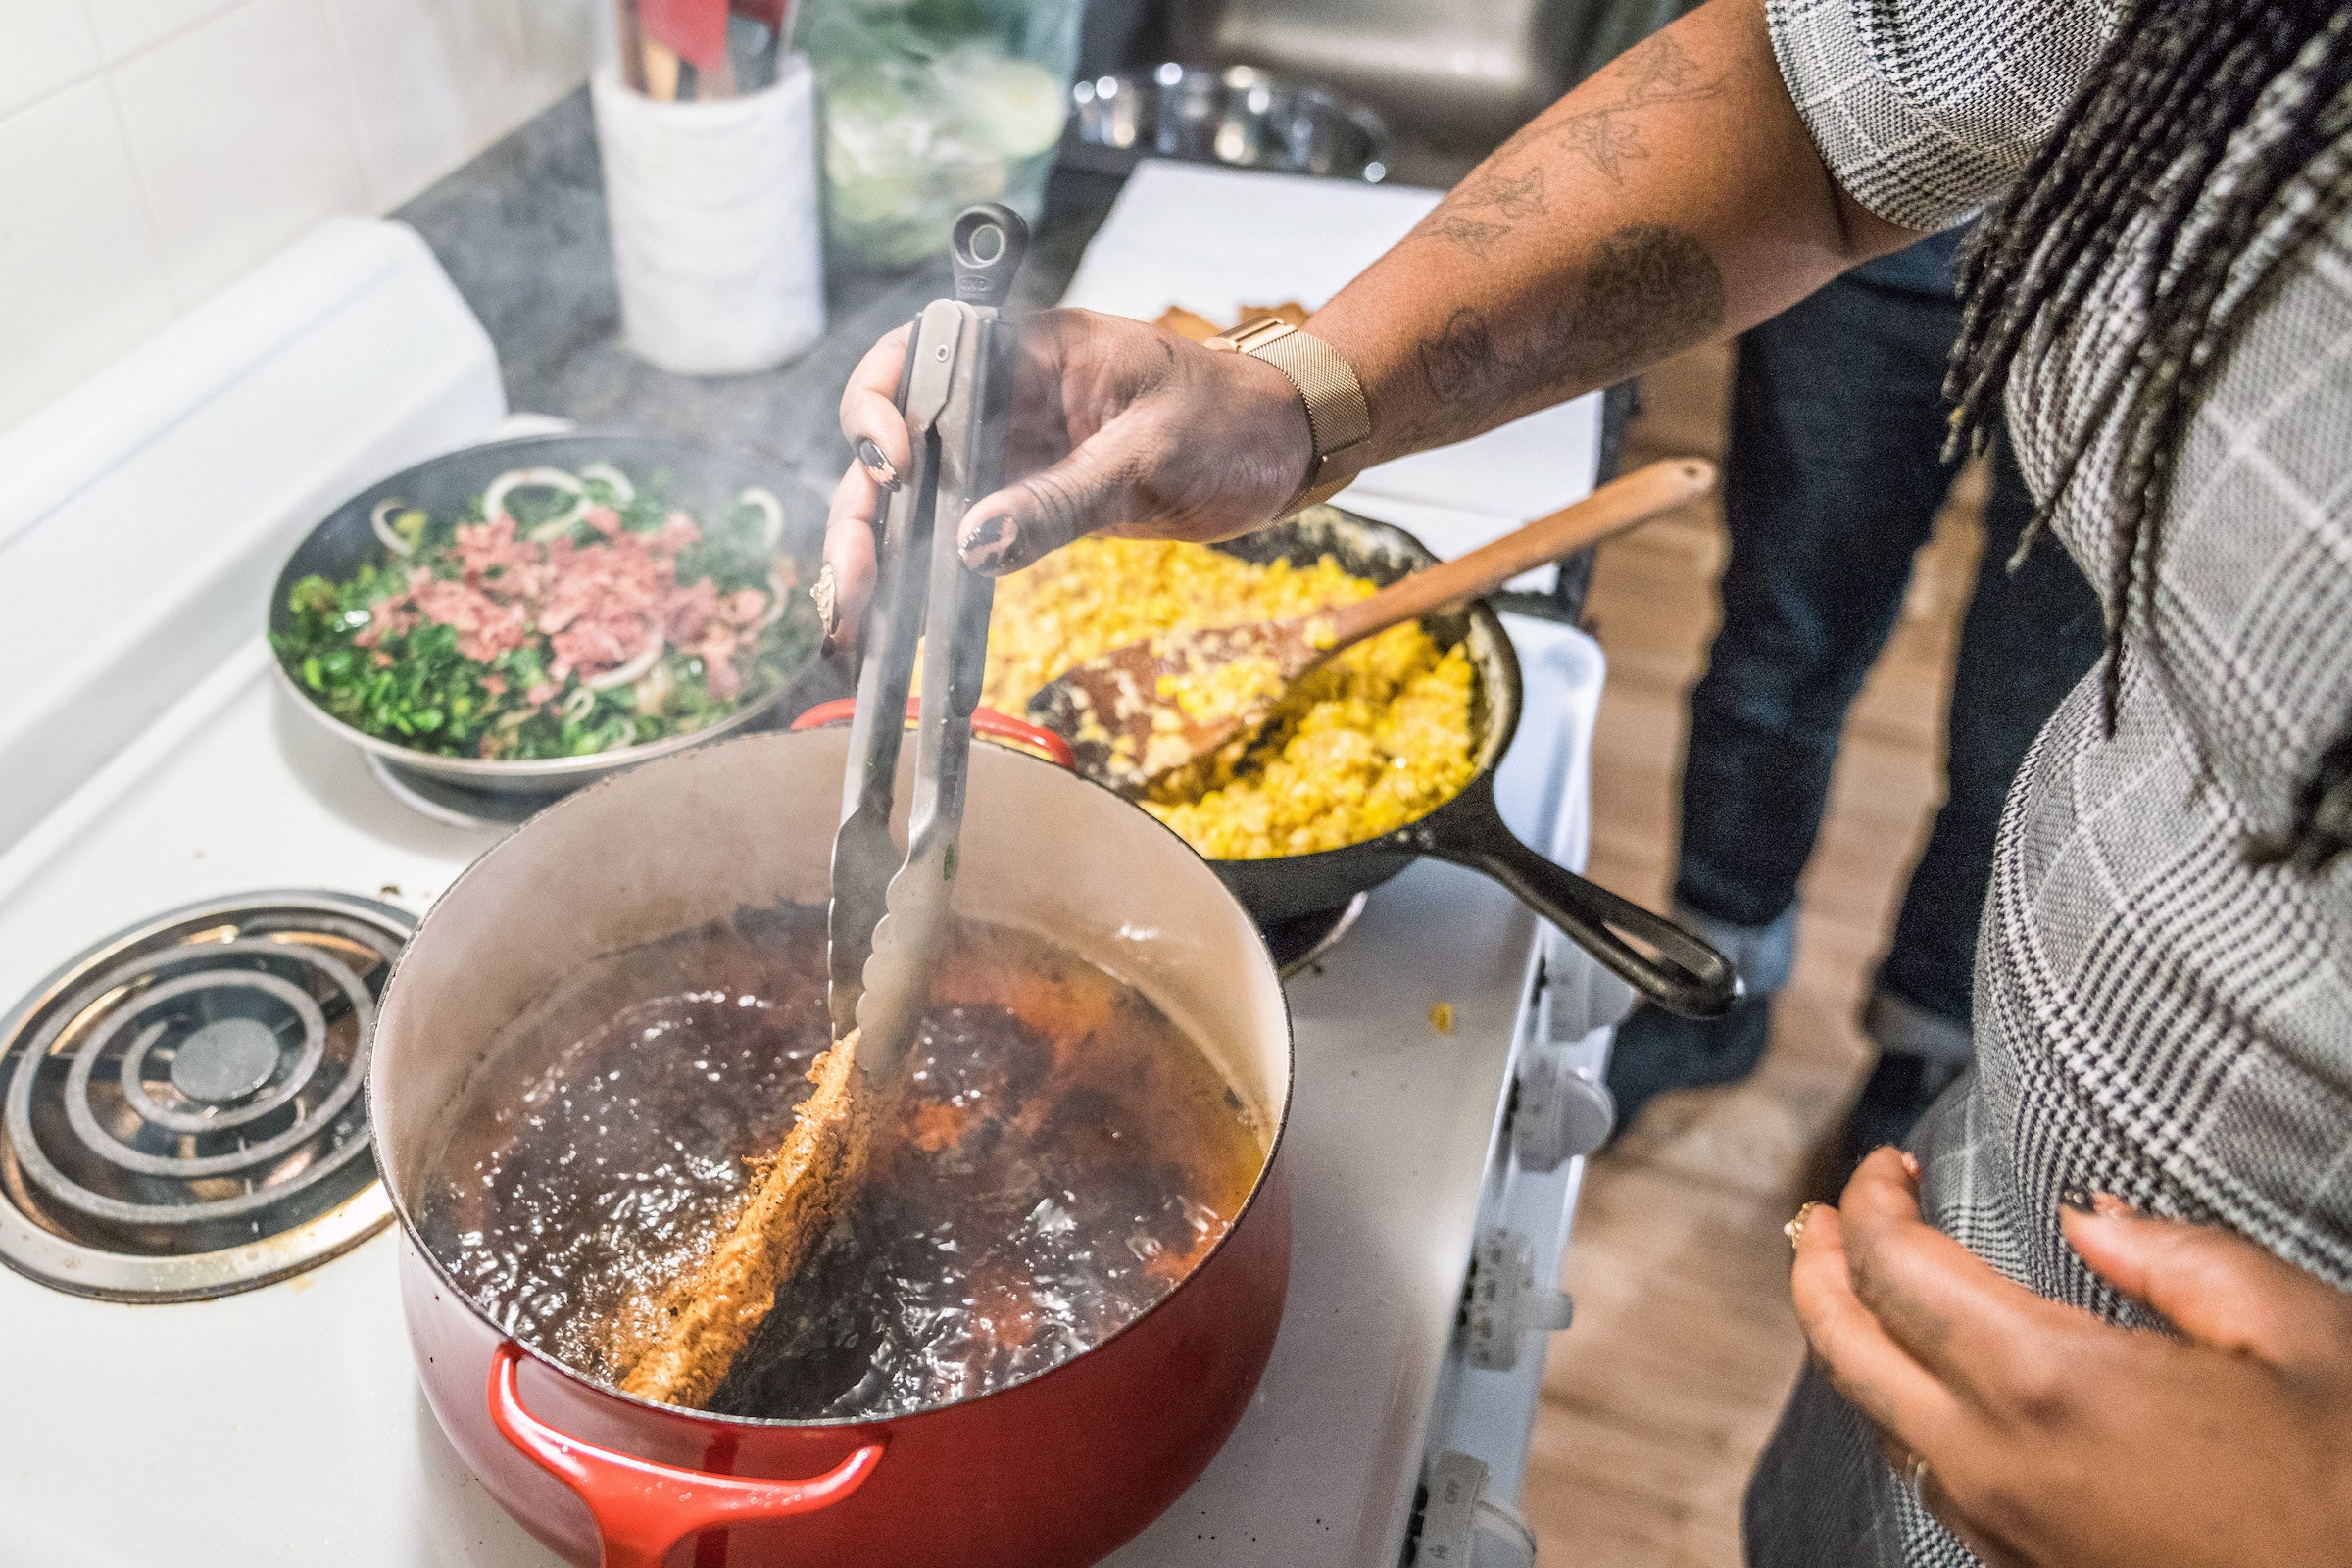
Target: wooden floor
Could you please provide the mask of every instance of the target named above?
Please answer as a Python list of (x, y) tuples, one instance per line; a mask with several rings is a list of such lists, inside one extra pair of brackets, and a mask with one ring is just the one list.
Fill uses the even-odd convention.
[[(1870, 1058), (1853, 1019), (1939, 790), (1940, 739), (1954, 636), (1979, 553), (1974, 505), (1982, 475), (1968, 474), (1921, 557), (1904, 616), (1848, 723), (1825, 831), (1802, 887), (1799, 956), (1793, 980), (1774, 1009), (1771, 1052), (1746, 1084), (1661, 1097), (1587, 1174), (1566, 1283), (1578, 1301), (1576, 1324), (1553, 1344), (1523, 1499), (1548, 1568), (1726, 1568), (1740, 1561), (1738, 1519), (1744, 1480), (1799, 1366), (1803, 1349), (1787, 1298), (1788, 1248), (1779, 1228), (1816, 1181), (1820, 1148), (1839, 1123)], [(1676, 788), (1690, 687), (1717, 615), (1712, 587), (1725, 554), (1719, 514), (1711, 505), (1653, 523), (1603, 549), (1590, 611), (1611, 662), (1595, 749), (1592, 874), (1610, 887), (1662, 907), (1672, 876)], [(1721, 449), (1728, 353), (1709, 349), (1686, 357), (1651, 376), (1627, 461)]]

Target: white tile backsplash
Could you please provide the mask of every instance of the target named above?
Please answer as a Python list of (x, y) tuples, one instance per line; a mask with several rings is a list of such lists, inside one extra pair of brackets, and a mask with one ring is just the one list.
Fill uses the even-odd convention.
[(101, 62), (97, 39), (84, 0), (8, 0), (3, 12), (5, 39), (0, 41), (0, 116), (6, 116), (67, 86), (95, 71)]
[(323, 0), (335, 31), (357, 116), (361, 147), (374, 199), (380, 207), (396, 206), (482, 147), (577, 86), (589, 70), (594, 22), (588, 0)]
[(594, 62), (599, 29), (612, 11), (608, 0), (508, 0), (515, 15), (517, 55), (510, 73), (514, 94), (508, 104), (508, 126), (516, 124), (576, 88), (587, 77)]
[(499, 129), (493, 110), (501, 76), (512, 56), (513, 19), (506, 0), (325, 0), (349, 93), (371, 197), (378, 207), (394, 206), (419, 189)]
[(5, 428), (335, 211), (386, 211), (430, 183), (586, 79), (600, 0), (0, 0), (0, 428)]
[(182, 305), (192, 305), (333, 213), (367, 211), (370, 205), (348, 100), (324, 12), (316, 0), (250, 0), (112, 71), (113, 83), (155, 224), (165, 265)]
[(118, 63), (129, 59), (169, 38), (236, 7), (242, 0), (88, 0), (107, 58)]
[(0, 428), (14, 422), (50, 395), (95, 370), (171, 318), (175, 307), (138, 196), (129, 154), (104, 79), (93, 77), (0, 121)]

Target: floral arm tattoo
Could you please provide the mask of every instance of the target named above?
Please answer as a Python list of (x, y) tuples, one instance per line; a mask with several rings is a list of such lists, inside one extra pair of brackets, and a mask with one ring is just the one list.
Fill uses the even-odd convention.
[[(1445, 405), (1518, 403), (1546, 386), (1608, 384), (1657, 358), (1706, 338), (1723, 324), (1725, 288), (1716, 264), (1700, 241), (1668, 225), (1637, 224), (1616, 229), (1554, 306), (1498, 318), (1475, 306), (1462, 306), (1417, 347), (1421, 373), (1433, 398)], [(1664, 105), (1709, 100), (1725, 91), (1722, 80), (1706, 76), (1674, 38), (1660, 34), (1623, 59), (1610, 96), (1576, 113), (1540, 120), (1450, 194), (1416, 230), (1415, 238), (1439, 241), (1482, 263), (1493, 261), (1507, 243), (1551, 211), (1556, 191), (1572, 186), (1581, 167), (1619, 186), (1632, 166), (1649, 156), (1638, 112)]]

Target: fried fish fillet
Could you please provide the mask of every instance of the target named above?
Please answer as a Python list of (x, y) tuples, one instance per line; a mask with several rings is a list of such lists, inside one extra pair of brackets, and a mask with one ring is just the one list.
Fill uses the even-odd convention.
[(816, 1088), (799, 1106), (798, 1118), (777, 1153), (757, 1166), (750, 1194), (730, 1228), (694, 1268), (667, 1287), (646, 1320), (631, 1326), (628, 1337), (643, 1347), (619, 1384), (623, 1394), (699, 1409), (716, 1393), (736, 1358), (772, 1306), (778, 1289), (792, 1278), (856, 1196), (865, 1171), (874, 1119), (873, 1090), (856, 1061), (856, 1032), (817, 1056), (808, 1075)]

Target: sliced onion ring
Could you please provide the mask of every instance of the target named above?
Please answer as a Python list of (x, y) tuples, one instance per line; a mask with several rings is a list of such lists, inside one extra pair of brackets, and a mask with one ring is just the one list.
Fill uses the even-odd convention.
[(787, 594), (793, 590), (781, 580), (782, 562), (771, 565), (767, 578), (769, 603), (756, 626), (755, 630), (763, 630), (775, 623), (783, 615)]
[(582, 677), (582, 686), (592, 692), (600, 692), (636, 681), (647, 673), (661, 658), (664, 647), (664, 639), (657, 632), (645, 650), (624, 663), (594, 676)]
[(566, 511), (538, 524), (528, 534), (535, 542), (551, 539), (568, 530), (588, 509), (582, 480), (568, 471), (552, 467), (533, 467), (506, 471), (492, 481), (485, 491), (482, 502), (484, 520), (494, 520), (504, 514), (504, 501), (511, 491), (523, 487), (556, 489), (571, 496), (572, 504)]
[(784, 509), (778, 497), (764, 487), (755, 485), (745, 488), (737, 497), (738, 505), (750, 505), (760, 510), (765, 517), (762, 533), (764, 547), (773, 550), (781, 538), (785, 525)]
[(637, 684), (633, 695), (635, 710), (641, 715), (650, 716), (658, 714), (674, 685), (667, 662), (657, 662), (648, 672)]
[(405, 556), (415, 553), (416, 545), (404, 538), (391, 527), (391, 518), (396, 513), (405, 510), (405, 503), (396, 497), (386, 497), (371, 510), (369, 516), (370, 527), (377, 538), (396, 556)]
[(602, 481), (616, 493), (620, 505), (626, 505), (635, 499), (636, 493), (634, 485), (621, 470), (609, 462), (601, 461), (584, 466), (577, 476), (583, 481), (594, 479)]
[(595, 694), (583, 683), (564, 698), (558, 708), (559, 715), (568, 721), (577, 723), (584, 720), (593, 710), (595, 703)]

